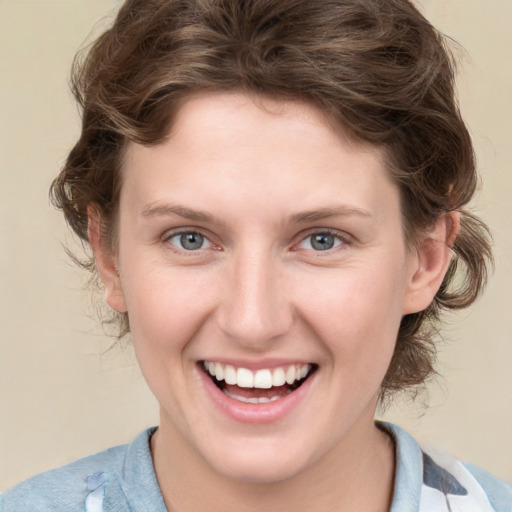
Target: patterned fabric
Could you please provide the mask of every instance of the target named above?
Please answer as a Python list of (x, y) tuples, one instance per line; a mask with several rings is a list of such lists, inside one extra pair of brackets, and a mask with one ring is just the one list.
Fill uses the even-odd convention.
[[(19, 484), (0, 496), (0, 512), (167, 512), (155, 475), (149, 447), (149, 440), (155, 428), (143, 432), (130, 444), (112, 448), (98, 454), (79, 460), (61, 468), (45, 472)], [(386, 431), (394, 439), (396, 448), (396, 463), (394, 497), (390, 512), (512, 512), (512, 486), (500, 481), (481, 469), (460, 462), (443, 454), (422, 451), (414, 439), (399, 427), (386, 423), (377, 423), (378, 427)]]
[(105, 487), (107, 483), (107, 476), (103, 471), (87, 478), (87, 491), (88, 493), (85, 500), (85, 512), (103, 512), (103, 504), (105, 491)]
[[(423, 453), (423, 483), (421, 495), (419, 512), (495, 512), (482, 488), (467, 469), (459, 461), (446, 459), (437, 464), (429, 454)], [(509, 507), (512, 511), (512, 501)]]

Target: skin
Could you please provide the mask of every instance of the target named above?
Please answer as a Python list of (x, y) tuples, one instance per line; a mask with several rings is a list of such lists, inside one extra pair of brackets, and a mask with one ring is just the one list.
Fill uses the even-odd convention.
[[(401, 219), (399, 190), (386, 173), (380, 150), (354, 142), (320, 111), (306, 104), (265, 99), (255, 100), (241, 93), (192, 95), (179, 109), (167, 140), (154, 147), (129, 144), (125, 155), (119, 213), (119, 244), (115, 255), (102, 246), (98, 227), (100, 220), (91, 205), (89, 237), (106, 290), (107, 303), (119, 312), (128, 311), (135, 350), (142, 371), (161, 408), (160, 427), (151, 442), (156, 473), (167, 507), (172, 511), (228, 510), (389, 510), (393, 487), (394, 455), (392, 441), (373, 424), (380, 385), (388, 367), (402, 316), (425, 308), (435, 295), (450, 260), (450, 247), (458, 227), (456, 214), (443, 215), (412, 251), (407, 249)], [(318, 365), (305, 395), (292, 411), (276, 422), (257, 424), (237, 422), (215, 407), (204, 387), (198, 361), (238, 361), (264, 368), (272, 362), (302, 361)], [(200, 233), (206, 242), (197, 250), (186, 250), (180, 244), (182, 231)], [(329, 232), (335, 247), (324, 251), (315, 250), (310, 235)]]

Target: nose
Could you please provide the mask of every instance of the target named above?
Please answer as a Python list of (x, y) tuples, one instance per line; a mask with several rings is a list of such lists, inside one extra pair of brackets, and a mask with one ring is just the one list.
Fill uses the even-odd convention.
[(239, 344), (256, 351), (263, 351), (291, 330), (293, 319), (293, 310), (290, 298), (287, 294), (286, 287), (286, 280), (278, 262), (268, 253), (248, 255), (241, 254), (231, 262), (227, 271), (228, 277), (223, 288), (224, 293), (217, 311), (217, 323), (223, 334)]

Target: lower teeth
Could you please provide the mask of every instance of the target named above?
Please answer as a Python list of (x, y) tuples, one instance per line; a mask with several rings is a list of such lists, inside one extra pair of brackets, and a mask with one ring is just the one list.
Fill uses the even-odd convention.
[(222, 391), (230, 398), (246, 403), (251, 403), (255, 404), (272, 402), (280, 399), (282, 396), (274, 396), (269, 398), (267, 397), (249, 397), (251, 398), (244, 397), (231, 393), (226, 390)]

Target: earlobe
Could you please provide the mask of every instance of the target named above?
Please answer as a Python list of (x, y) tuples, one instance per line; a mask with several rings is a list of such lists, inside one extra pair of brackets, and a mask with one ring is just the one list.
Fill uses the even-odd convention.
[(127, 311), (120, 276), (116, 264), (116, 260), (115, 256), (109, 248), (105, 247), (104, 241), (101, 235), (101, 220), (99, 212), (93, 205), (89, 205), (87, 210), (88, 214), (88, 235), (89, 243), (93, 252), (96, 265), (105, 290), (105, 300), (110, 307), (118, 312), (123, 313)]
[(415, 253), (411, 255), (411, 264), (408, 270), (406, 294), (404, 298), (403, 315), (415, 313), (426, 309), (432, 301), (442, 283), (452, 257), (452, 248), (459, 229), (459, 212), (449, 212), (440, 215), (433, 227), (425, 235)]

